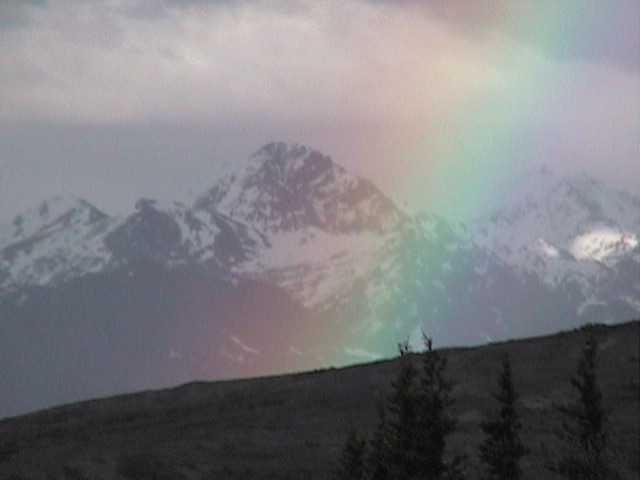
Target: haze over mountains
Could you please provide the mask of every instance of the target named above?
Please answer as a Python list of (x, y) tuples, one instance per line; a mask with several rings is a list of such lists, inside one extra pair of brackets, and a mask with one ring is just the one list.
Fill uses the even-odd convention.
[(637, 317), (640, 310), (640, 196), (616, 190), (585, 176), (559, 178), (546, 168), (528, 174), (493, 214), (464, 225), (431, 212), (410, 216), (372, 183), (347, 171), (326, 155), (307, 146), (270, 143), (217, 180), (191, 204), (140, 199), (129, 216), (112, 218), (83, 199), (57, 196), (16, 217), (11, 224), (0, 227), (0, 353), (3, 366), (0, 399), (0, 417), (58, 403), (141, 388), (164, 386), (197, 378), (227, 378), (344, 364), (393, 354), (397, 340), (418, 337), (423, 329), (433, 335), (439, 345), (464, 344), (552, 332), (589, 321), (618, 322)]

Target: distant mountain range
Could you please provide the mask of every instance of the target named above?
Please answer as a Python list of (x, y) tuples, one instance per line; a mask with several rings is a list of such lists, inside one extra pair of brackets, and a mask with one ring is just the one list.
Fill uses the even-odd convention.
[(81, 198), (55, 197), (16, 217), (11, 224), (0, 227), (0, 361), (9, 368), (0, 373), (0, 416), (69, 400), (202, 378), (243, 376), (346, 363), (389, 355), (400, 338), (417, 339), (423, 330), (433, 335), (439, 344), (465, 344), (544, 333), (590, 321), (611, 322), (628, 320), (640, 314), (640, 197), (613, 189), (586, 176), (558, 177), (545, 168), (529, 173), (495, 213), (466, 225), (429, 213), (410, 216), (367, 179), (352, 174), (323, 154), (306, 146), (270, 143), (215, 182), (190, 205), (140, 199), (129, 216), (111, 217)]

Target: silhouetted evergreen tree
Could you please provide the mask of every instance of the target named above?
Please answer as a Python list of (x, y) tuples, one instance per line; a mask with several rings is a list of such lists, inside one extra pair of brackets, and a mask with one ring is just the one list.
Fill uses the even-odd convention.
[(367, 460), (367, 478), (370, 480), (387, 480), (389, 477), (389, 457), (388, 426), (386, 416), (386, 406), (383, 402), (379, 402), (378, 407), (379, 423), (370, 444), (369, 453)]
[(447, 462), (445, 458), (446, 444), (446, 438), (455, 431), (457, 423), (450, 410), (454, 402), (452, 395), (453, 384), (446, 376), (447, 359), (434, 349), (431, 337), (424, 336), (425, 348), (422, 366), (422, 376), (420, 384), (418, 421), (419, 425), (417, 436), (418, 449), (417, 456), (418, 471), (420, 478), (437, 479), (461, 478), (463, 470), (463, 457), (454, 457), (452, 461)]
[(352, 428), (349, 433), (342, 455), (336, 479), (339, 480), (363, 480), (365, 477), (365, 465), (366, 441), (360, 437), (356, 429)]
[[(381, 404), (379, 411), (379, 424), (370, 445), (366, 471), (367, 480), (410, 480), (414, 479), (445, 480), (460, 480), (464, 478), (463, 472), (464, 462), (463, 457), (456, 457), (447, 462), (445, 458), (446, 437), (455, 430), (456, 422), (449, 410), (453, 403), (451, 394), (452, 384), (446, 377), (446, 359), (433, 349), (431, 340), (425, 338), (426, 351), (423, 359), (422, 377), (411, 356), (408, 342), (399, 345), (400, 357), (400, 366), (397, 376), (391, 385), (392, 389), (386, 404)], [(343, 461), (353, 457), (345, 452), (352, 450), (344, 449)]]
[(419, 442), (418, 433), (419, 429), (418, 420), (418, 401), (417, 378), (418, 372), (410, 355), (410, 350), (407, 342), (399, 345), (401, 367), (397, 379), (392, 382), (392, 393), (389, 399), (387, 432), (388, 452), (387, 456), (388, 478), (394, 480), (407, 480), (415, 477), (418, 473), (418, 448)]
[(496, 418), (484, 422), (480, 425), (486, 437), (479, 448), (480, 458), (486, 469), (484, 479), (489, 480), (518, 480), (523, 476), (519, 464), (520, 460), (527, 452), (520, 438), (521, 423), (516, 409), (517, 395), (514, 387), (509, 357), (505, 355), (502, 362), (502, 371), (499, 379), (497, 392), (493, 395), (500, 405), (500, 409)]
[(572, 405), (557, 407), (564, 418), (559, 434), (565, 445), (565, 451), (559, 460), (553, 462), (548, 466), (550, 470), (570, 480), (611, 480), (618, 477), (609, 464), (607, 458), (607, 441), (606, 428), (607, 416), (603, 406), (602, 394), (597, 381), (598, 347), (597, 341), (594, 335), (590, 334), (586, 341), (576, 374), (571, 380), (571, 384), (578, 394), (578, 399)]

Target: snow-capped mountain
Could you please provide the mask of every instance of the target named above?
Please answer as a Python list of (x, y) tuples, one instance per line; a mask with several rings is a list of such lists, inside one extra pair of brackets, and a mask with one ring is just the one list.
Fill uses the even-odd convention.
[(407, 218), (381, 191), (367, 180), (353, 175), (319, 151), (300, 145), (290, 145), (281, 142), (267, 144), (197, 199), (194, 205), (194, 212), (222, 213), (237, 221), (248, 225), (260, 234), (259, 250), (234, 266), (234, 272), (252, 278), (275, 283), (286, 290), (298, 301), (308, 308), (325, 308), (358, 279), (367, 275), (382, 259), (385, 247)]
[(548, 259), (562, 259), (580, 262), (596, 262), (609, 266), (613, 265), (638, 245), (640, 228), (640, 198), (614, 189), (584, 175), (560, 179), (547, 169), (542, 169), (531, 175), (527, 175), (527, 184), (514, 187), (517, 196), (487, 219), (482, 219), (475, 225), (477, 242), (489, 248), (509, 263), (537, 273), (543, 273)]
[(578, 288), (582, 297), (577, 308), (580, 315), (593, 306), (605, 307), (615, 301), (637, 306), (640, 295), (640, 271), (629, 271), (628, 283), (621, 285), (619, 281), (620, 272), (633, 270), (640, 241), (640, 197), (614, 189), (587, 176), (557, 177), (547, 167), (526, 175), (526, 183), (514, 186), (515, 195), (488, 219), (482, 219), (473, 226), (473, 238), (478, 245), (490, 251), (520, 274), (535, 275), (551, 288), (574, 285)]
[(11, 224), (0, 228), (0, 286), (4, 292), (14, 292), (22, 287), (39, 286), (54, 286), (88, 274), (111, 271), (123, 265), (143, 261), (154, 261), (167, 266), (183, 265), (200, 263), (220, 270), (245, 259), (254, 251), (260, 236), (249, 227), (218, 212), (207, 212), (193, 210), (178, 202), (165, 203), (150, 199), (137, 200), (133, 213), (123, 218), (109, 217), (86, 201), (70, 197), (55, 197), (16, 217)]
[[(199, 265), (234, 276), (276, 284), (307, 309), (332, 310), (353, 301), (354, 289), (366, 285), (365, 302), (373, 312), (407, 293), (406, 281), (418, 280), (415, 270), (428, 257), (442, 264), (429, 266), (430, 284), (442, 283), (443, 270), (453, 270), (465, 251), (486, 259), (469, 270), (486, 272), (487, 262), (511, 269), (520, 277), (531, 275), (550, 288), (575, 286), (582, 298), (576, 308), (583, 312), (590, 304), (607, 304), (608, 285), (637, 263), (640, 231), (640, 198), (624, 192), (619, 192), (588, 177), (556, 177), (547, 167), (525, 175), (495, 213), (466, 227), (433, 216), (409, 217), (369, 181), (351, 174), (321, 152), (302, 145), (279, 143), (269, 143), (221, 178), (190, 206), (147, 199), (138, 200), (133, 213), (123, 218), (111, 218), (82, 199), (57, 197), (15, 218), (11, 225), (0, 228), (0, 285), (6, 292), (30, 285), (51, 285), (141, 260), (158, 262), (166, 266)], [(617, 297), (631, 299), (636, 298), (635, 281)]]
[(193, 263), (210, 263), (216, 266), (225, 267), (247, 258), (255, 250), (257, 243), (261, 241), (259, 234), (244, 224), (235, 221), (217, 211), (208, 212), (191, 209), (179, 202), (165, 203), (150, 199), (141, 199), (136, 202), (135, 211), (120, 222), (117, 228), (104, 238), (105, 245), (112, 251), (119, 262), (145, 259), (169, 265), (181, 265)]
[(85, 225), (92, 224), (104, 219), (106, 215), (84, 200), (70, 196), (57, 196), (43, 202), (35, 208), (16, 216), (11, 224), (4, 226), (0, 233), (0, 246), (4, 246), (10, 243), (16, 243), (24, 240), (44, 229), (54, 226), (65, 228), (71, 226), (77, 226), (79, 222)]
[(111, 252), (105, 247), (103, 239), (116, 225), (108, 216), (86, 201), (70, 196), (57, 196), (20, 215), (16, 216), (11, 224), (0, 227), (0, 288), (7, 290), (24, 285), (47, 285), (103, 269), (111, 260)]
[(241, 166), (240, 171), (226, 176), (195, 202), (195, 210), (223, 211), (233, 219), (247, 223), (264, 233), (292, 232), (311, 227), (331, 233), (340, 234), (356, 233), (367, 231), (382, 233), (395, 227), (404, 216), (381, 191), (367, 180), (353, 175), (320, 152), (301, 145), (289, 145), (279, 142), (266, 145), (253, 155), (248, 163)]
[[(589, 321), (624, 321), (640, 314), (640, 199), (585, 177), (557, 177), (545, 169), (524, 176), (493, 214), (465, 226), (433, 214), (407, 215), (371, 182), (350, 173), (327, 156), (306, 146), (270, 143), (217, 180), (190, 205), (141, 198), (130, 215), (110, 217), (82, 199), (56, 196), (0, 227), (0, 351), (20, 369), (45, 376), (58, 352), (98, 341), (100, 362), (121, 362), (115, 351), (136, 360), (138, 378), (158, 378), (160, 385), (204, 375), (237, 376), (356, 361), (391, 354), (398, 339), (419, 338), (424, 328), (442, 344), (476, 343), (493, 339), (545, 333)], [(47, 341), (41, 357), (23, 357), (35, 332)], [(55, 368), (76, 368), (82, 361), (70, 364), (61, 356)], [(153, 365), (161, 365), (168, 377), (157, 377)]]

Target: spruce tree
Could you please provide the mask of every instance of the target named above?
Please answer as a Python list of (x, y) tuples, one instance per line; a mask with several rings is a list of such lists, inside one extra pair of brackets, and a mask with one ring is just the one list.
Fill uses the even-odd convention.
[(523, 476), (519, 464), (520, 460), (527, 452), (520, 438), (521, 423), (516, 409), (517, 395), (514, 387), (509, 357), (505, 355), (502, 362), (502, 371), (498, 383), (498, 391), (492, 396), (498, 401), (500, 408), (496, 418), (484, 422), (480, 425), (486, 437), (479, 449), (481, 460), (485, 467), (485, 480), (518, 480)]
[(343, 450), (339, 468), (336, 476), (336, 480), (363, 480), (365, 477), (365, 465), (366, 441), (360, 437), (356, 429), (352, 428), (349, 432), (346, 443)]
[(414, 362), (407, 342), (399, 345), (400, 355), (400, 366), (397, 376), (391, 385), (392, 389), (386, 404), (379, 408), (379, 425), (370, 444), (370, 453), (367, 459), (367, 479), (372, 480), (410, 480), (414, 479), (445, 480), (460, 480), (464, 478), (464, 457), (455, 457), (450, 462), (445, 461), (446, 437), (455, 430), (456, 422), (449, 410), (453, 403), (451, 394), (452, 384), (446, 377), (446, 359), (434, 350), (430, 339), (425, 338), (426, 352), (423, 357), (422, 378)]
[(564, 444), (564, 453), (559, 459), (548, 466), (550, 470), (569, 480), (608, 480), (619, 478), (608, 463), (607, 454), (607, 438), (606, 431), (607, 415), (604, 409), (602, 395), (597, 379), (598, 351), (598, 344), (594, 335), (590, 334), (586, 341), (577, 369), (577, 373), (571, 380), (571, 384), (578, 397), (576, 401), (569, 405), (557, 407), (564, 418), (559, 435)]
[(418, 395), (417, 386), (417, 378), (418, 372), (411, 357), (408, 342), (399, 345), (400, 357), (400, 370), (396, 379), (392, 384), (392, 393), (389, 399), (388, 411), (389, 415), (387, 432), (388, 436), (388, 472), (390, 480), (405, 480), (413, 478), (418, 473), (417, 462)]
[(370, 444), (369, 453), (367, 460), (367, 475), (368, 480), (389, 480), (389, 453), (388, 426), (386, 416), (386, 405), (381, 401), (378, 406), (379, 423)]
[(447, 359), (434, 349), (431, 337), (424, 336), (425, 350), (423, 355), (422, 376), (420, 384), (418, 417), (419, 421), (417, 462), (420, 478), (439, 479), (461, 477), (463, 459), (459, 457), (454, 458), (450, 463), (445, 460), (446, 438), (455, 431), (457, 422), (449, 411), (454, 402), (452, 395), (453, 384), (446, 376)]

